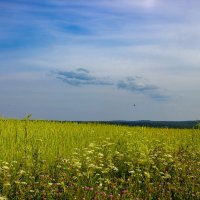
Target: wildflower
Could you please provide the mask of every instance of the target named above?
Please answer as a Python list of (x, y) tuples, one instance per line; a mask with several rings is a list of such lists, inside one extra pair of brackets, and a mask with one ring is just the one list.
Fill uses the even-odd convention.
[(63, 163), (67, 163), (69, 161), (67, 159), (63, 159), (62, 161)]
[(98, 170), (102, 170), (102, 168), (103, 167), (99, 166), (94, 167)]
[(170, 179), (171, 177), (171, 175), (169, 174), (164, 174), (166, 175), (162, 178), (166, 179)]
[(163, 155), (168, 158), (172, 158), (172, 155), (168, 154)]
[(72, 160), (74, 167), (81, 168), (81, 162), (80, 164), (79, 160), (75, 159), (72, 159)]
[(166, 162), (164, 162), (163, 165), (167, 166), (169, 164)]
[(119, 152), (117, 151), (115, 151), (115, 154), (119, 154)]
[(111, 193), (108, 197), (111, 199), (113, 199), (113, 195)]
[(148, 172), (144, 172), (144, 175), (148, 178), (150, 178), (150, 173)]
[(158, 168), (154, 165), (151, 167), (154, 168), (156, 170), (158, 170)]
[(91, 151), (87, 151), (88, 154), (93, 154), (94, 150), (89, 150)]
[(109, 168), (105, 168), (102, 172), (104, 174), (108, 173), (110, 171)]
[(78, 178), (75, 176), (73, 176), (72, 179), (75, 180)]
[(106, 197), (106, 194), (107, 193), (103, 192), (101, 193), (103, 197)]
[(95, 168), (95, 165), (93, 164), (89, 164), (89, 166), (87, 167), (91, 168)]
[(94, 143), (90, 143), (89, 146), (90, 147), (94, 147), (96, 145)]
[(103, 157), (104, 155), (102, 153), (98, 153), (98, 155), (99, 157)]
[(112, 170), (117, 172), (118, 170), (119, 169), (115, 166), (110, 166), (110, 167)]
[(0, 200), (9, 200), (4, 196), (0, 196)]
[(85, 190), (89, 191), (93, 191), (93, 189), (94, 188), (90, 187), (85, 186)]
[(2, 164), (6, 165), (10, 165), (9, 164), (8, 162), (2, 162)]
[(3, 185), (6, 187), (8, 187), (12, 185), (8, 182)]
[(124, 196), (127, 192), (128, 191), (127, 188), (123, 188), (121, 191), (121, 195), (123, 195)]
[(9, 178), (12, 176), (9, 174), (7, 174), (6, 177)]
[(9, 170), (9, 167), (7, 166), (3, 166), (2, 169), (5, 170)]
[(20, 170), (18, 173), (21, 175), (26, 174), (26, 173), (24, 170)]
[(82, 177), (83, 175), (79, 172), (77, 175), (77, 176)]

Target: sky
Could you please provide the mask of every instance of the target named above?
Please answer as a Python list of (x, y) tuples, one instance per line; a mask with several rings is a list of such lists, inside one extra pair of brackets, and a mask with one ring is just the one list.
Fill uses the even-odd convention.
[(192, 0), (91, 0), (0, 0), (0, 117), (17, 118), (23, 118), (28, 114), (32, 114), (32, 119), (44, 119), (73, 121), (122, 120), (200, 120), (200, 11), (200, 0)]

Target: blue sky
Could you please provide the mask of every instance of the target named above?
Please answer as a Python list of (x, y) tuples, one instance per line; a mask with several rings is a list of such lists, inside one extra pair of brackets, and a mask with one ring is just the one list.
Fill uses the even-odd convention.
[(139, 0), (92, 0), (46, 0), (42, 1), (36, 0), (0, 0), (0, 116), (20, 118), (31, 112), (34, 119), (81, 120), (193, 120), (200, 119), (200, 94), (199, 90), (200, 80), (200, 16), (199, 12), (200, 4), (199, 0)]

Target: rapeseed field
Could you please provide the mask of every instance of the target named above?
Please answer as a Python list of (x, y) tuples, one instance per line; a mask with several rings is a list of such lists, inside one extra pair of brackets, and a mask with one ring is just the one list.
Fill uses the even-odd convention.
[(14, 120), (0, 119), (0, 199), (31, 199), (38, 200), (52, 199), (105, 200), (132, 199), (136, 200), (149, 199), (200, 199), (200, 129), (179, 129), (136, 127), (132, 127), (86, 123), (80, 123), (67, 122), (65, 123), (35, 120), (30, 122), (28, 118), (24, 120)]

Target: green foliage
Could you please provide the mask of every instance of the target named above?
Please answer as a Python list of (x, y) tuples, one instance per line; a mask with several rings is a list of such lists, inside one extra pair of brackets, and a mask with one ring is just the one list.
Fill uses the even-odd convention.
[(197, 129), (157, 129), (141, 127), (126, 127), (109, 125), (91, 124), (63, 123), (39, 121), (30, 121), (28, 116), (27, 120), (0, 120), (0, 199), (90, 199), (195, 199), (199, 199), (200, 195), (199, 191), (200, 185), (200, 131)]
[(200, 123), (197, 123), (194, 128), (196, 129), (200, 129)]

